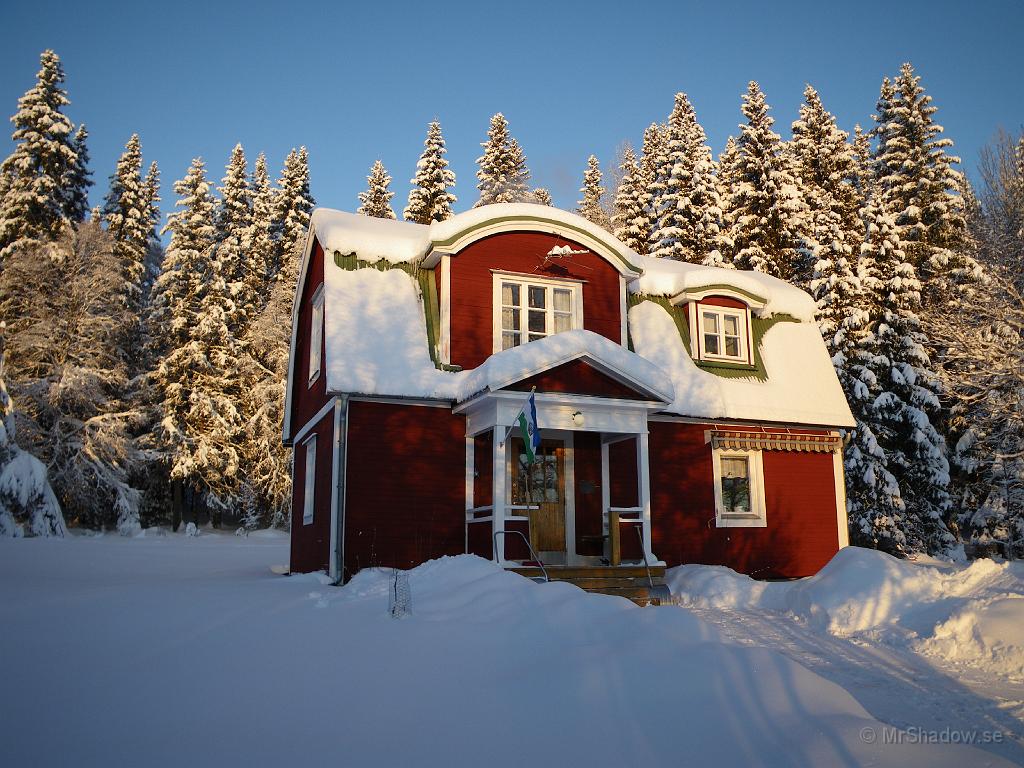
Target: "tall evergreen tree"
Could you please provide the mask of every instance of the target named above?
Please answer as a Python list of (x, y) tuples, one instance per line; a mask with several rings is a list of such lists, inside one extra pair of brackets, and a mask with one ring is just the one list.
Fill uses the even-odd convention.
[(17, 112), (12, 118), (15, 128), (12, 138), (16, 145), (14, 150), (0, 166), (4, 189), (0, 205), (0, 259), (5, 258), (14, 248), (26, 243), (55, 240), (68, 223), (65, 184), (77, 160), (72, 137), (72, 123), (60, 110), (70, 102), (63, 87), (65, 77), (59, 57), (50, 49), (41, 54), (41, 68), (37, 75), (36, 84), (19, 99)]
[[(232, 308), (222, 266), (215, 252), (214, 200), (202, 160), (195, 159), (185, 177), (174, 185), (179, 199), (165, 229), (172, 236), (155, 290), (163, 353), (154, 378), (159, 395), (160, 410), (159, 429), (160, 448), (173, 482), (204, 495), (207, 502), (217, 507), (231, 502), (236, 492), (239, 460), (236, 443), (241, 425), (237, 343), (228, 326)], [(174, 495), (177, 506), (183, 497), (179, 489)]]
[(64, 203), (64, 215), (71, 223), (79, 223), (84, 221), (89, 211), (89, 205), (88, 201), (89, 189), (93, 183), (88, 166), (89, 162), (89, 155), (87, 146), (88, 132), (84, 124), (79, 126), (73, 138), (71, 145), (75, 155), (75, 161), (69, 166), (64, 185), (65, 194)]
[(264, 154), (260, 152), (255, 162), (250, 185), (252, 200), (252, 228), (247, 261), (246, 279), (248, 283), (248, 290), (257, 300), (257, 312), (261, 312), (269, 297), (269, 286), (276, 277), (279, 264), (275, 264), (275, 245), (273, 235), (276, 203), (274, 190), (271, 185)]
[(665, 151), (665, 126), (653, 122), (644, 132), (642, 154), (639, 164), (639, 175), (637, 183), (641, 213), (636, 217), (634, 227), (640, 231), (645, 232), (642, 249), (638, 249), (638, 253), (648, 254), (652, 252), (654, 244), (653, 238), (657, 218), (655, 208), (655, 184), (658, 168), (662, 162)]
[(228, 319), (229, 329), (236, 338), (240, 338), (246, 326), (258, 312), (258, 297), (252, 291), (250, 252), (253, 235), (253, 203), (248, 181), (247, 163), (242, 145), (237, 143), (231, 153), (220, 190), (221, 198), (216, 212), (215, 225), (216, 256), (221, 274), (231, 298), (232, 307)]
[(137, 317), (142, 313), (143, 291), (146, 275), (146, 263), (152, 229), (152, 211), (151, 192), (141, 175), (142, 163), (141, 147), (138, 135), (133, 133), (119, 159), (114, 173), (110, 178), (110, 185), (102, 211), (103, 222), (114, 241), (114, 248), (119, 266), (118, 271), (123, 282), (125, 309)]
[(643, 253), (646, 249), (649, 226), (648, 221), (643, 211), (641, 200), (641, 170), (633, 149), (627, 146), (624, 150), (620, 166), (621, 178), (615, 201), (614, 213), (612, 220), (613, 232), (618, 239), (638, 253)]
[(358, 195), (361, 204), (355, 213), (377, 218), (390, 219), (397, 219), (390, 202), (395, 193), (390, 190), (391, 177), (378, 158), (372, 166), (370, 173), (367, 177), (368, 189)]
[(772, 130), (774, 120), (769, 115), (764, 95), (756, 82), (751, 81), (743, 98), (742, 111), (748, 122), (742, 123), (734, 171), (734, 188), (728, 204), (735, 263), (738, 268), (756, 270), (787, 280), (809, 279), (813, 244), (807, 231), (806, 208), (779, 135)]
[(583, 176), (583, 184), (580, 190), (583, 197), (578, 203), (577, 212), (589, 221), (605, 229), (610, 230), (610, 223), (603, 206), (603, 198), (606, 191), (605, 187), (601, 186), (602, 176), (599, 162), (593, 154), (588, 157), (588, 164)]
[(553, 201), (550, 192), (547, 188), (539, 187), (532, 190), (530, 201), (540, 205), (553, 206)]
[(282, 175), (278, 182), (277, 205), (277, 213), (275, 219), (275, 235), (277, 242), (277, 265), (275, 272), (281, 269), (284, 264), (295, 261), (298, 257), (297, 251), (304, 243), (315, 202), (310, 191), (310, 181), (307, 150), (304, 146), (296, 150), (291, 150), (286, 158)]
[(455, 175), (444, 156), (446, 149), (439, 122), (435, 120), (429, 124), (424, 150), (417, 164), (417, 171), (411, 182), (414, 186), (409, 195), (408, 203), (402, 215), (405, 220), (423, 224), (446, 220), (453, 215), (452, 206), (458, 199), (449, 189), (455, 185)]
[(509, 135), (507, 120), (500, 112), (491, 118), (487, 141), (481, 144), (484, 150), (483, 155), (477, 159), (478, 167), (477, 175), (480, 197), (474, 207), (495, 203), (525, 202), (530, 200), (529, 182), (530, 176), (522, 149), (516, 140)]
[(673, 108), (664, 126), (660, 131), (660, 141), (657, 147), (657, 154), (652, 160), (652, 173), (649, 184), (650, 211), (652, 226), (650, 251), (651, 255), (668, 256), (672, 250), (663, 243), (673, 238), (675, 222), (662, 217), (671, 216), (671, 210), (678, 201), (682, 187), (688, 184), (693, 163), (690, 154), (692, 146), (692, 131), (696, 121), (694, 111), (685, 93), (680, 92), (675, 95)]
[(960, 159), (946, 152), (953, 142), (940, 136), (944, 129), (934, 121), (935, 108), (910, 64), (905, 62), (893, 83), (883, 82), (876, 119), (877, 127), (876, 176), (887, 206), (893, 213), (910, 262), (928, 286), (923, 296), (925, 311), (934, 303), (943, 303), (956, 296), (958, 287), (980, 278), (980, 271), (969, 251), (963, 202), (960, 196), (961, 176), (955, 167)]
[[(870, 200), (862, 211), (866, 232), (861, 251), (860, 278), (866, 292), (870, 329), (861, 346), (865, 366), (875, 386), (871, 412), (865, 420), (886, 457), (888, 467), (898, 483), (906, 517), (895, 525), (903, 534), (909, 551), (941, 552), (954, 542), (944, 522), (950, 507), (949, 470), (944, 441), (934, 425), (940, 410), (938, 395), (939, 385), (926, 350), (928, 340), (922, 331), (917, 313), (920, 303), (920, 285), (915, 270), (902, 249), (895, 218), (886, 210), (884, 200)], [(877, 545), (883, 543), (877, 517), (859, 523), (861, 528), (876, 531)], [(901, 547), (898, 535), (886, 532), (885, 536), (895, 539), (897, 548)]]

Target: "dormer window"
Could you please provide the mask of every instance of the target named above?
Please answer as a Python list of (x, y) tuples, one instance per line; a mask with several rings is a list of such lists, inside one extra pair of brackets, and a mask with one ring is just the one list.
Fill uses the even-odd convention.
[(750, 332), (750, 307), (738, 299), (722, 296), (705, 296), (688, 302), (688, 320), (690, 331), (690, 345), (693, 361), (700, 363), (746, 366), (753, 365)]
[(731, 308), (711, 306), (700, 306), (701, 357), (705, 359), (722, 360), (744, 363), (748, 361), (746, 335), (747, 320), (745, 311)]
[(543, 279), (531, 276), (507, 274), (494, 272), (494, 305), (494, 351), (498, 352), (558, 333), (582, 327), (582, 284), (578, 281)]

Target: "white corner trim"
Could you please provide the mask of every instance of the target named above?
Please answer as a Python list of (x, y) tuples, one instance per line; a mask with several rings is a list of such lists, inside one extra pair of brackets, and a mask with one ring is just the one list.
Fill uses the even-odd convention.
[(336, 396), (329, 399), (325, 405), (297, 432), (293, 438), (293, 444), (297, 444), (301, 442), (306, 435), (321, 421), (334, 406), (338, 398)]
[[(756, 449), (752, 451), (712, 448), (712, 457), (716, 527), (722, 528), (739, 527), (767, 527), (762, 451)], [(748, 466), (750, 475), (751, 517), (725, 517), (724, 512), (724, 504), (721, 485), (721, 461), (722, 457), (746, 457), (749, 461)]]
[(838, 538), (838, 545), (840, 549), (849, 546), (849, 534), (847, 505), (845, 489), (845, 473), (843, 461), (843, 452), (841, 449), (833, 453), (833, 462), (835, 489)]
[(341, 475), (340, 461), (342, 445), (341, 446), (342, 409), (341, 400), (335, 397), (334, 410), (332, 448), (332, 477), (330, 507), (330, 530), (329, 577), (336, 582), (340, 575), (340, 565), (342, 557), (338, 539), (340, 508), (339, 482)]
[(441, 284), (439, 294), (440, 320), (439, 359), (442, 363), (451, 364), (451, 255), (443, 254), (440, 261), (441, 277)]
[(627, 318), (628, 314), (627, 295), (627, 281), (624, 275), (620, 274), (619, 276), (620, 294), (619, 298), (620, 310), (620, 344), (624, 347), (628, 347), (628, 331)]

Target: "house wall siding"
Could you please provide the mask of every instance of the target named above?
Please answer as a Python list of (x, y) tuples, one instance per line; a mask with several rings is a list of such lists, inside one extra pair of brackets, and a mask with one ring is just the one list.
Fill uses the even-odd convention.
[(535, 386), (539, 392), (550, 392), (580, 394), (620, 399), (644, 399), (641, 395), (629, 387), (615, 380), (581, 360), (574, 360), (539, 374), (523, 379), (508, 386), (511, 390), (528, 391)]
[(354, 400), (349, 404), (344, 543), (344, 577), (348, 579), (361, 568), (376, 566), (409, 568), (433, 558), (463, 553), (465, 546), (465, 419), (447, 409)]
[[(328, 569), (330, 556), (331, 506), (331, 485), (334, 445), (333, 435), (334, 413), (332, 408), (323, 416), (303, 439), (293, 447), (293, 478), (290, 547), (290, 571), (302, 573)], [(306, 441), (315, 434), (317, 441), (313, 523), (303, 524)]]
[[(324, 280), (324, 252), (318, 241), (314, 240), (305, 284), (301, 295), (297, 323), (295, 347), (293, 351), (295, 364), (292, 385), (292, 405), (290, 427), (290, 432), (293, 436), (326, 404), (328, 397), (326, 390), (325, 349), (324, 333), (322, 334), (321, 353), (321, 373), (310, 387), (308, 379), (310, 357), (309, 352), (312, 316), (312, 298)], [(330, 311), (331, 307), (325, 306), (325, 314)]]
[[(711, 445), (704, 443), (704, 431), (721, 425), (674, 422), (652, 422), (649, 426), (652, 515), (652, 543), (655, 554), (672, 566), (688, 563), (718, 564), (761, 578), (787, 578), (814, 575), (839, 549), (832, 453), (763, 451), (767, 528), (716, 528)], [(804, 433), (823, 434), (813, 430), (799, 430)]]
[[(620, 344), (620, 288), (619, 273), (610, 263), (577, 243), (555, 235), (533, 232), (514, 232), (494, 235), (468, 245), (451, 259), (451, 362), (468, 369), (478, 367), (493, 352), (493, 285), (492, 270), (501, 270), (549, 278), (569, 278), (583, 281), (584, 327)], [(588, 252), (545, 263), (545, 254), (557, 245)]]

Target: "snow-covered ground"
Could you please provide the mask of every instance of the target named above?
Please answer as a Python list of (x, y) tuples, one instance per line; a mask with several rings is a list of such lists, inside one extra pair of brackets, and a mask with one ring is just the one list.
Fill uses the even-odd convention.
[[(172, 535), (127, 539), (115, 536), (0, 541), (0, 655), (5, 668), (0, 693), (0, 741), (5, 765), (285, 765), (320, 761), (334, 765), (859, 766), (950, 766), (1013, 765), (1024, 755), (1012, 735), (1021, 731), (1012, 709), (967, 708), (952, 724), (964, 731), (997, 729), (1005, 743), (985, 748), (923, 743), (930, 735), (889, 729), (857, 688), (906, 669), (889, 670), (882, 640), (863, 640), (864, 649), (786, 614), (750, 605), (744, 613), (757, 637), (743, 637), (740, 611), (705, 606), (697, 609), (722, 626), (719, 630), (684, 607), (639, 608), (620, 598), (586, 594), (567, 584), (538, 585), (471, 556), (432, 561), (411, 572), (412, 614), (401, 620), (388, 616), (389, 575), (365, 571), (344, 588), (333, 588), (315, 576), (278, 576), (273, 567), (287, 561), (286, 538), (274, 533), (241, 538), (207, 533), (194, 538)], [(928, 678), (904, 681), (905, 692), (940, 699), (948, 694), (951, 712), (970, 697), (985, 699), (934, 668), (921, 666)], [(822, 641), (802, 659), (795, 636)], [(838, 685), (826, 665), (854, 668)], [(924, 705), (904, 700), (907, 710)]]
[(1009, 737), (981, 746), (1024, 765), (1024, 563), (977, 560), (966, 566), (925, 559), (914, 562), (898, 560), (882, 553), (851, 547), (841, 551), (816, 577), (792, 582), (761, 583), (725, 568), (713, 566), (683, 566), (669, 571), (670, 585), (678, 603), (716, 627), (724, 638), (738, 643), (771, 647), (848, 690), (872, 715), (887, 724), (916, 732), (969, 734), (1002, 733)]

